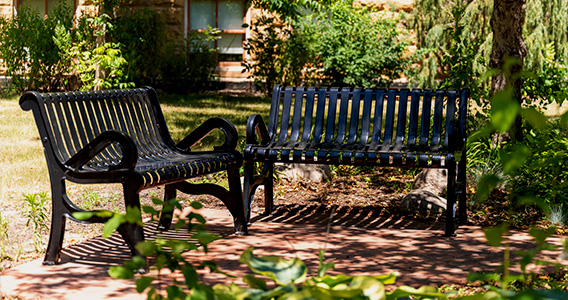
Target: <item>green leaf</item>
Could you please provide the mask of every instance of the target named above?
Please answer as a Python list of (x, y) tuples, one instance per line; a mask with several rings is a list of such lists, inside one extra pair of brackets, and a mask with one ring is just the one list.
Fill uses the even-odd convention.
[(386, 298), (385, 288), (383, 284), (378, 280), (374, 279), (373, 277), (367, 276), (357, 276), (353, 278), (353, 279), (350, 285), (350, 289), (357, 289), (361, 290), (363, 295), (368, 299), (373, 300), (380, 300)]
[(108, 273), (111, 277), (119, 279), (131, 279), (134, 277), (134, 273), (131, 269), (121, 266), (113, 266), (109, 269)]
[(398, 273), (392, 273), (383, 275), (372, 276), (376, 279), (382, 282), (382, 283), (386, 285), (389, 284), (394, 284), (396, 280), (397, 274)]
[(492, 282), (496, 282), (500, 281), (501, 277), (501, 275), (496, 273), (469, 273), (467, 277), (467, 281), (470, 282), (481, 281), (485, 282), (486, 281)]
[(191, 236), (191, 238), (198, 240), (201, 245), (205, 246), (212, 242), (221, 238), (220, 236), (204, 231), (198, 231)]
[(528, 108), (522, 108), (521, 113), (522, 115), (529, 124), (535, 128), (540, 130), (544, 129), (548, 126), (548, 122), (546, 116), (544, 116), (541, 112), (537, 111), (534, 107), (530, 107)]
[(520, 106), (518, 102), (513, 99), (512, 94), (512, 89), (506, 89), (506, 90), (497, 92), (494, 96), (491, 103), (491, 121), (494, 128), (500, 132), (505, 132), (509, 130), (514, 123), (517, 116), (520, 110)]
[(546, 229), (545, 230), (534, 227), (533, 227), (529, 229), (529, 234), (534, 238), (537, 243), (538, 247), (543, 247), (546, 243), (546, 239), (555, 234), (556, 230), (556, 228), (554, 227), (550, 227)]
[(503, 237), (508, 231), (508, 227), (505, 223), (495, 227), (489, 228), (484, 230), (485, 235), (488, 244), (494, 247), (500, 247), (503, 239)]
[(502, 300), (503, 298), (501, 294), (495, 291), (488, 291), (488, 292), (476, 294), (474, 295), (465, 296), (454, 298), (454, 300)]
[(477, 198), (481, 201), (485, 201), (490, 194), (497, 186), (501, 181), (501, 179), (497, 176), (493, 174), (486, 174), (481, 177), (478, 183), (476, 194)]
[(192, 202), (190, 203), (192, 204), (190, 204), (192, 208), (197, 209), (201, 209), (203, 206), (200, 202), (194, 201)]
[(387, 292), (387, 300), (396, 300), (402, 297), (416, 296), (426, 298), (442, 299), (446, 299), (446, 296), (442, 293), (435, 287), (431, 286), (423, 286), (417, 289), (407, 286), (402, 286), (390, 292)]
[(321, 277), (323, 277), (328, 270), (334, 268), (334, 263), (332, 262), (325, 263), (323, 262), (325, 254), (323, 249), (319, 249), (319, 256), (318, 275), (316, 276)]
[(244, 275), (242, 279), (245, 284), (251, 288), (256, 289), (260, 289), (264, 291), (268, 291), (268, 287), (265, 280), (264, 279), (255, 277), (253, 274), (246, 274), (248, 275)]
[(124, 215), (120, 214), (116, 214), (106, 222), (103, 229), (103, 237), (106, 238), (110, 237), (113, 233), (121, 224), (125, 222), (125, 219)]
[(550, 211), (550, 207), (548, 203), (544, 200), (540, 198), (533, 195), (525, 195), (521, 197), (520, 197), (518, 201), (519, 205), (530, 205), (534, 204), (538, 206), (541, 209), (546, 212)]
[(136, 289), (138, 293), (141, 293), (148, 288), (155, 279), (154, 277), (142, 276), (140, 278), (136, 280)]
[(513, 175), (525, 162), (527, 158), (530, 154), (530, 149), (525, 145), (521, 144), (517, 144), (512, 146), (501, 149), (500, 152), (501, 163), (503, 167), (503, 170), (505, 174)]
[(252, 254), (253, 248), (251, 247), (243, 252), (239, 261), (249, 266), (252, 271), (258, 274), (267, 276), (280, 285), (286, 285), (292, 283), (301, 283), (305, 278), (308, 270), (304, 262), (303, 262), (297, 258), (290, 260), (286, 260), (279, 257), (273, 256), (257, 257)]
[(72, 214), (73, 218), (77, 219), (78, 220), (84, 221), (89, 219), (95, 215), (95, 212), (87, 211), (81, 211), (79, 212), (73, 212)]
[(134, 206), (128, 206), (126, 210), (125, 217), (126, 222), (133, 224), (137, 224), (141, 226), (145, 226), (142, 222), (141, 212), (139, 207)]
[(142, 255), (147, 256), (148, 256), (155, 253), (157, 251), (157, 247), (155, 243), (151, 241), (142, 241), (144, 242), (139, 242), (135, 247)]

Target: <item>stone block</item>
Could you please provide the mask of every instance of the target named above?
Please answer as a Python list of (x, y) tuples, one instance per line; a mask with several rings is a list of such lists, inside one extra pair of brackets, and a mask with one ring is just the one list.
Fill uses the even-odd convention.
[(275, 172), (277, 176), (285, 178), (291, 181), (305, 180), (309, 180), (315, 182), (324, 182), (328, 181), (331, 177), (331, 170), (328, 165), (314, 164), (298, 164), (294, 163), (288, 164), (282, 164), (278, 163), (280, 164), (275, 164)]
[(402, 11), (409, 12), (414, 9), (414, 0), (355, 0), (353, 3), (354, 6), (370, 7), (379, 10), (388, 10), (392, 8), (398, 11)]
[(421, 215), (436, 215), (445, 211), (446, 207), (447, 200), (435, 194), (428, 190), (421, 189), (417, 189), (412, 191), (404, 197), (401, 201), (400, 206), (404, 209), (412, 211), (417, 211)]

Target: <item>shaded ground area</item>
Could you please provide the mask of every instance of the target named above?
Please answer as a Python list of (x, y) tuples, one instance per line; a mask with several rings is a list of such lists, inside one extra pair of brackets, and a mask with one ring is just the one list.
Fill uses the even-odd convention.
[[(190, 261), (212, 260), (218, 263), (221, 269), (239, 277), (231, 280), (220, 274), (202, 273), (202, 281), (209, 284), (234, 282), (243, 286), (242, 275), (248, 273), (247, 267), (238, 262), (239, 255), (248, 247), (254, 247), (256, 255), (276, 255), (288, 258), (298, 257), (306, 262), (312, 274), (316, 273), (318, 260), (317, 251), (321, 248), (325, 249), (327, 259), (335, 262), (336, 269), (329, 273), (372, 274), (399, 273), (396, 285), (440, 285), (446, 283), (464, 283), (468, 272), (492, 272), (503, 262), (503, 249), (494, 248), (487, 245), (481, 228), (476, 226), (461, 226), (457, 231), (457, 237), (449, 238), (442, 236), (443, 223), (439, 222), (420, 224), (420, 222), (398, 218), (387, 218), (380, 222), (363, 217), (366, 213), (358, 209), (352, 209), (341, 214), (336, 210), (333, 224), (328, 228), (329, 214), (301, 213), (312, 211), (319, 211), (317, 207), (303, 207), (298, 204), (296, 213), (282, 209), (270, 216), (256, 216), (247, 236), (232, 235), (232, 219), (226, 210), (206, 209), (201, 211), (208, 221), (208, 230), (221, 235), (223, 239), (210, 244), (208, 254), (189, 252), (185, 254)], [(106, 274), (109, 266), (118, 264), (129, 258), (129, 252), (121, 239), (116, 235), (109, 239), (95, 238), (65, 249), (62, 255), (62, 263), (56, 266), (41, 266), (41, 260), (35, 260), (3, 272), (0, 277), (0, 290), (4, 294), (19, 295), (32, 299), (39, 297), (43, 299), (146, 299), (136, 293), (133, 281), (112, 279)], [(534, 245), (527, 233), (513, 230), (509, 241), (512, 252), (531, 249)], [(161, 273), (161, 282), (167, 284), (174, 278), (182, 279), (179, 275)], [(546, 259), (553, 260), (559, 255), (559, 251), (546, 251)], [(145, 234), (150, 239), (158, 235), (151, 224)], [(186, 239), (184, 234), (167, 232), (168, 237)], [(555, 236), (549, 240), (556, 245), (560, 244), (560, 236)], [(360, 220), (356, 225), (352, 220)], [(155, 271), (149, 275), (156, 275)]]

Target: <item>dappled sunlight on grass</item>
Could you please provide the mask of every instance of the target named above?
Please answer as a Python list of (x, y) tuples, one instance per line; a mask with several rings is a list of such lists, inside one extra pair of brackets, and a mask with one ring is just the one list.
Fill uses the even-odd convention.
[(8, 99), (1, 99), (0, 102), (0, 144), (3, 148), (0, 152), (0, 167), (2, 170), (0, 189), (0, 204), (8, 204), (17, 205), (16, 199), (20, 199), (23, 194), (49, 191), (49, 184), (47, 168), (36, 126), (31, 113), (22, 111), (18, 103), (18, 97), (12, 97)]
[[(246, 127), (246, 123), (250, 114), (260, 114), (267, 120), (270, 107), (270, 99), (266, 98), (250, 97), (234, 97), (210, 95), (186, 95), (182, 96), (172, 95), (165, 95), (161, 97), (162, 108), (173, 139), (178, 142), (206, 120), (212, 117), (222, 117), (232, 122), (235, 126), (240, 137), (241, 146), (244, 142)], [(203, 139), (196, 147), (197, 150), (201, 149), (206, 150), (223, 143), (224, 137), (220, 131), (213, 131), (211, 135)]]

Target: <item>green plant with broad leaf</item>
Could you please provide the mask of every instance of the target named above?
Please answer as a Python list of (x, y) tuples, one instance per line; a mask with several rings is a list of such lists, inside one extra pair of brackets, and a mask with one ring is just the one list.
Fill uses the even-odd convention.
[(308, 269), (305, 263), (297, 258), (289, 260), (274, 256), (257, 257), (252, 253), (254, 249), (250, 248), (243, 252), (239, 261), (248, 266), (253, 273), (266, 277), (276, 284), (276, 288), (270, 288), (265, 278), (258, 277), (252, 274), (243, 276), (243, 281), (248, 285), (247, 289), (240, 287), (233, 283), (228, 285), (219, 284), (214, 286), (213, 290), (217, 299), (249, 299), (254, 300), (259, 299), (377, 299), (394, 300), (410, 296), (414, 299), (446, 299), (445, 295), (439, 292), (436, 287), (424, 286), (417, 289), (406, 286), (402, 286), (390, 291), (385, 290), (385, 286), (394, 284), (396, 278), (395, 274), (372, 276), (354, 276), (342, 274), (336, 275), (325, 275), (327, 271), (333, 268), (333, 263), (323, 263), (324, 253), (320, 248), (319, 255), (319, 265), (317, 275), (312, 277), (307, 277)]

